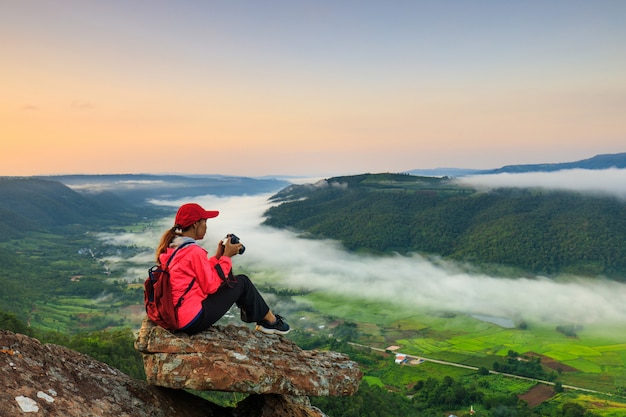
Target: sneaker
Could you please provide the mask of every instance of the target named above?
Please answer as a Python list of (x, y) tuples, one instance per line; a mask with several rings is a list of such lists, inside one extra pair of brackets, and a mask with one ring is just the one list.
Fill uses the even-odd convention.
[(290, 329), (289, 325), (284, 321), (282, 317), (276, 314), (276, 322), (270, 323), (266, 320), (264, 320), (257, 322), (256, 329), (257, 330), (267, 334), (279, 334), (284, 335), (289, 333)]

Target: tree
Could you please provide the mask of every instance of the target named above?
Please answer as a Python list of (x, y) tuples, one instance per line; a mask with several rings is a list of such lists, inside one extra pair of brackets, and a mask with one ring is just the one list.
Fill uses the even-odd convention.
[(481, 375), (489, 375), (489, 370), (485, 367), (480, 367), (478, 370), (478, 374)]

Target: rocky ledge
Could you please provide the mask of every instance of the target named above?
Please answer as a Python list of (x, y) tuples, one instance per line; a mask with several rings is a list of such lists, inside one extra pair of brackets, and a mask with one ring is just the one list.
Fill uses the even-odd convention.
[(235, 415), (227, 410), (182, 390), (173, 390), (148, 385), (143, 381), (134, 380), (120, 371), (80, 353), (55, 344), (42, 344), (36, 339), (0, 329), (0, 387), (0, 416), (53, 416), (82, 417), (88, 416), (117, 417), (149, 416), (154, 417), (184, 417), (228, 416)]
[[(167, 351), (158, 353), (143, 353), (147, 364), (156, 364), (146, 368), (152, 379), (150, 384), (134, 379), (111, 367), (90, 357), (61, 346), (41, 343), (36, 339), (0, 329), (0, 410), (0, 416), (4, 416), (133, 417), (137, 416), (174, 417), (326, 417), (322, 411), (311, 405), (307, 395), (348, 395), (356, 391), (362, 375), (356, 364), (347, 360), (345, 356), (330, 352), (304, 352), (282, 337), (258, 335), (244, 327), (226, 326), (192, 337), (172, 334), (145, 322), (136, 345), (143, 351)], [(191, 385), (205, 387), (213, 386), (228, 391), (254, 392), (233, 407), (224, 407), (205, 400), (183, 389), (173, 389), (156, 385), (172, 382), (171, 387)], [(280, 395), (286, 392), (297, 395)]]
[(204, 332), (191, 336), (181, 333), (172, 333), (145, 319), (135, 344), (136, 349), (142, 353), (147, 380), (149, 384), (176, 389), (189, 389), (203, 391), (225, 391), (252, 394), (277, 394), (291, 396), (349, 396), (357, 391), (362, 375), (357, 363), (349, 360), (347, 355), (330, 351), (305, 351), (286, 338), (278, 335), (268, 335), (254, 331), (244, 326), (216, 326)]

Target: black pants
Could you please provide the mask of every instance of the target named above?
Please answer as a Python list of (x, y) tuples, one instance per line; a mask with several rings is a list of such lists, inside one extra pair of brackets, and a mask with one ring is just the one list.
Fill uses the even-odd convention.
[(231, 275), (219, 288), (216, 292), (207, 296), (202, 303), (203, 307), (198, 317), (184, 328), (179, 330), (191, 335), (207, 329), (220, 319), (235, 304), (240, 308), (242, 321), (250, 323), (261, 321), (270, 310), (267, 304), (247, 275)]

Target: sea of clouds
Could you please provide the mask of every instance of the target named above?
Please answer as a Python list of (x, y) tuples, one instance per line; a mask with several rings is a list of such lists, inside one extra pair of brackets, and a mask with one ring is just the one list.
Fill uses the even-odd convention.
[[(212, 254), (220, 239), (228, 233), (236, 233), (247, 247), (245, 254), (234, 259), (234, 263), (253, 271), (273, 271), (282, 286), (297, 289), (320, 290), (369, 299), (387, 301), (406, 307), (408, 311), (415, 308), (457, 312), (515, 319), (545, 320), (558, 323), (598, 323), (617, 324), (626, 322), (626, 285), (598, 277), (593, 278), (571, 277), (556, 280), (545, 277), (501, 277), (468, 272), (468, 268), (454, 263), (418, 255), (368, 256), (346, 252), (336, 241), (302, 239), (295, 233), (261, 225), (264, 213), (270, 206), (267, 195), (230, 197), (226, 198), (209, 195), (192, 199), (208, 209), (221, 211), (217, 218), (209, 220), (207, 236), (200, 243)], [(626, 199), (626, 170), (587, 171), (573, 170), (553, 173), (513, 174), (467, 177), (459, 180), (463, 185), (486, 188), (520, 186), (530, 186), (598, 193)], [(102, 235), (109, 243), (150, 248), (124, 263), (128, 279), (132, 281), (145, 275), (146, 268), (154, 262), (154, 250), (162, 233), (173, 225), (173, 217), (157, 222), (154, 227), (141, 233)], [(154, 201), (154, 204), (171, 206), (173, 211), (185, 201)]]

